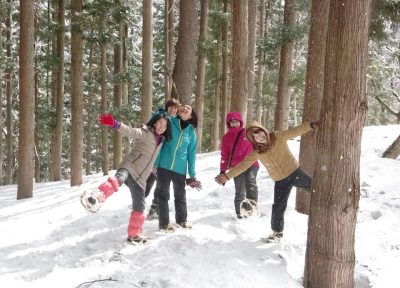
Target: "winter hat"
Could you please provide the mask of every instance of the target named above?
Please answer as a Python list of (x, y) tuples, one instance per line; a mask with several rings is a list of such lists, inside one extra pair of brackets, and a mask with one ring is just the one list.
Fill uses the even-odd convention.
[[(253, 148), (258, 151), (261, 152), (266, 152), (270, 150), (275, 143), (276, 138), (274, 133), (269, 133), (266, 128), (262, 126), (262, 125), (255, 121), (254, 121), (246, 127), (246, 138), (253, 144)], [(261, 143), (255, 143), (253, 136), (253, 133), (258, 130), (261, 130), (265, 132), (269, 141), (265, 144)]]
[(241, 115), (240, 112), (238, 112), (232, 111), (234, 112), (229, 112), (226, 117), (226, 124), (229, 129), (230, 127), (229, 122), (233, 120), (236, 120), (240, 122), (240, 127), (243, 127), (243, 120)]

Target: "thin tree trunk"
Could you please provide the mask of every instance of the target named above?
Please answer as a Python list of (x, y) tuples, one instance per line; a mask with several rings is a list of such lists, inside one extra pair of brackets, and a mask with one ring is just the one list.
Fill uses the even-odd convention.
[[(255, 91), (255, 85), (254, 81), (255, 71), (256, 47), (256, 31), (257, 9), (257, 0), (249, 0), (248, 3), (248, 64), (247, 79), (248, 83), (247, 104), (247, 118), (246, 123), (249, 123), (253, 121), (255, 113), (254, 114)], [(245, 115), (242, 116), (245, 117)]]
[[(100, 82), (101, 92), (100, 90), (101, 98), (101, 113), (103, 114), (108, 113), (107, 85), (106, 81), (107, 73), (107, 46), (105, 42), (101, 40), (100, 45)], [(103, 125), (102, 126), (102, 135), (101, 139), (102, 155), (102, 169), (103, 175), (108, 175), (109, 171), (109, 164), (108, 141), (108, 127)], [(100, 16), (100, 31), (105, 32), (105, 16), (104, 14)]]
[(222, 60), (221, 56), (222, 50), (222, 34), (220, 33), (217, 40), (217, 49), (215, 58), (217, 63), (216, 64), (216, 78), (214, 90), (215, 91), (214, 108), (214, 119), (212, 129), (213, 133), (212, 142), (213, 151), (219, 150), (220, 137), (219, 133), (221, 129), (220, 128), (222, 115), (220, 115), (221, 111), (221, 87), (222, 79), (221, 81)]
[[(125, 22), (123, 25), (123, 32), (122, 51), (122, 59), (123, 71), (127, 71), (128, 67), (127, 44), (128, 32), (128, 26)], [(122, 85), (122, 106), (124, 106), (128, 105), (128, 81), (124, 79)]]
[[(86, 150), (85, 155), (86, 161), (86, 166), (85, 170), (87, 176), (91, 174), (92, 144), (93, 143), (92, 139), (92, 135), (94, 119), (95, 118), (92, 112), (95, 101), (94, 93), (93, 89), (93, 85), (89, 85), (88, 90), (88, 101), (86, 101), (87, 108), (86, 109), (88, 118), (85, 132), (86, 144)], [(90, 84), (94, 81), (92, 75), (93, 75), (92, 71), (93, 67), (93, 53), (94, 45), (92, 42), (89, 49), (88, 68), (88, 81)]]
[[(281, 48), (279, 73), (277, 93), (277, 102), (275, 112), (275, 121), (274, 126), (275, 130), (286, 130), (288, 127), (289, 114), (290, 102), (290, 98), (288, 82), (290, 74), (292, 69), (293, 61), (293, 49), (294, 45), (292, 40), (288, 40), (287, 42), (283, 44)], [(294, 5), (294, 0), (285, 0), (284, 17), (284, 23), (285, 27), (289, 30), (293, 27), (295, 22)]]
[(153, 80), (152, 76), (153, 56), (152, 52), (153, 48), (153, 23), (152, 6), (153, 0), (144, 0), (143, 3), (143, 37), (142, 60), (142, 89), (143, 93), (142, 98), (141, 117), (142, 123), (147, 123), (151, 115), (152, 109), (152, 84)]
[[(122, 54), (122, 43), (124, 40), (124, 25), (120, 20), (120, 22), (117, 21), (116, 29), (119, 36), (119, 39), (114, 46), (114, 73), (115, 79), (119, 79), (118, 75), (121, 73), (123, 63)], [(120, 164), (122, 160), (122, 135), (119, 133), (113, 133), (113, 169), (117, 169)], [(115, 80), (118, 81), (114, 85), (114, 107), (118, 112), (122, 107), (122, 80)], [(115, 5), (116, 7), (120, 6), (120, 0), (115, 0)]]
[[(228, 83), (229, 66), (228, 63), (228, 23), (225, 19), (222, 25), (222, 71), (221, 94), (221, 106), (220, 129), (220, 135), (224, 135), (226, 131), (225, 121), (225, 117), (228, 112), (228, 91), (227, 93)], [(229, 0), (224, 0), (223, 9), (223, 13), (226, 15), (228, 11)]]
[[(13, 141), (13, 115), (12, 111), (13, 101), (12, 92), (13, 72), (11, 67), (6, 69), (6, 129), (7, 133), (6, 138), (6, 155), (7, 163), (6, 167), (5, 184), (8, 185), (13, 183), (13, 170), (14, 164)], [(8, 1), (8, 6), (6, 24), (7, 29), (6, 36), (6, 42), (7, 40), (6, 49), (6, 55), (8, 59), (12, 58), (11, 48), (12, 46), (12, 41), (11, 34), (12, 36), (11, 15), (11, 0)]]
[(329, 288), (340, 287), (353, 288), (355, 282), (354, 278), (355, 254), (354, 248), (356, 223), (360, 194), (360, 161), (362, 132), (367, 110), (366, 83), (366, 65), (368, 54), (368, 27), (370, 12), (370, 1), (348, 1), (343, 8), (343, 1), (331, 0), (329, 10), (324, 85), (324, 96), (321, 113), (322, 121), (318, 129), (315, 174), (312, 189), (304, 279), (304, 287), (308, 288), (319, 287)]
[(241, 113), (244, 119), (247, 114), (247, 93), (248, 85), (247, 81), (248, 61), (248, 6), (247, 1), (232, 1), (232, 35), (232, 86), (231, 111), (236, 111)]
[(71, 178), (70, 182), (71, 186), (74, 186), (82, 184), (82, 172), (83, 142), (83, 107), (82, 84), (82, 71), (83, 67), (82, 56), (82, 33), (79, 20), (83, 5), (83, 0), (72, 0), (71, 3), (71, 76), (71, 124)]
[(172, 81), (173, 58), (173, 6), (174, 0), (165, 0), (165, 30), (165, 66), (166, 64), (165, 73), (165, 101), (171, 98), (172, 85), (173, 79)]
[(19, 67), (20, 95), (19, 118), (18, 165), (18, 176), (17, 199), (31, 198), (33, 194), (34, 162), (34, 155), (32, 139), (34, 139), (34, 99), (34, 28), (34, 3), (30, 1), (20, 1), (20, 26)]
[(56, 51), (58, 62), (58, 66), (56, 70), (56, 114), (55, 118), (56, 122), (55, 129), (54, 142), (52, 146), (52, 167), (49, 168), (52, 169), (52, 173), (49, 174), (52, 175), (52, 181), (58, 181), (62, 179), (62, 148), (63, 126), (64, 93), (64, 50), (65, 19), (65, 4), (64, 0), (58, 0), (58, 13), (57, 18), (59, 27), (57, 33), (57, 47)]
[[(329, 0), (312, 1), (311, 14), (311, 20), (308, 47), (307, 68), (304, 102), (303, 122), (319, 120), (322, 102), (324, 85), (324, 72), (327, 30), (329, 14)], [(313, 176), (315, 167), (316, 133), (306, 133), (301, 137), (300, 148), (300, 155), (299, 157), (300, 165), (312, 178)], [(296, 195), (296, 210), (301, 213), (309, 215), (310, 198), (310, 194), (306, 193), (304, 189), (298, 188)]]
[(204, 96), (205, 75), (206, 59), (205, 51), (201, 51), (201, 48), (207, 40), (208, 35), (207, 31), (208, 27), (208, 0), (201, 0), (200, 25), (200, 32), (199, 41), (198, 41), (200, 53), (198, 53), (196, 90), (195, 106), (195, 110), (198, 117), (197, 142), (197, 152), (201, 152), (202, 135), (203, 125)]

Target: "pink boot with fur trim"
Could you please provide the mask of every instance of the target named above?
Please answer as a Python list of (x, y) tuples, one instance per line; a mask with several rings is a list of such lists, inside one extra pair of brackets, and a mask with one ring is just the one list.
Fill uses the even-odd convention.
[(98, 188), (102, 193), (100, 193), (100, 199), (99, 197), (100, 202), (104, 202), (106, 199), (107, 198), (113, 194), (113, 193), (118, 191), (118, 187), (120, 187), (120, 185), (117, 177), (113, 176), (112, 176), (108, 178), (106, 182), (102, 183)]
[(149, 237), (146, 237), (140, 234), (142, 232), (142, 228), (145, 220), (144, 213), (142, 212), (134, 211), (134, 209), (131, 213), (130, 220), (129, 218), (128, 235), (127, 242), (130, 244), (143, 244), (147, 243), (150, 239)]

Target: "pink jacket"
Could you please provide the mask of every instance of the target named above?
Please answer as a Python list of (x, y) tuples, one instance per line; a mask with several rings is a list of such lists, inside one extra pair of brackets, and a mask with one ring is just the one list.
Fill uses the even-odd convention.
[[(228, 131), (222, 138), (221, 145), (221, 155), (220, 170), (224, 172), (229, 169), (228, 164), (230, 155), (233, 148), (234, 143), (239, 133), (242, 132), (237, 142), (234, 153), (233, 153), (230, 165), (232, 167), (236, 166), (239, 163), (249, 154), (253, 151), (253, 147), (250, 141), (246, 137), (245, 129), (243, 127), (243, 120), (239, 112), (229, 112), (226, 117), (226, 123)], [(229, 121), (234, 119), (240, 121), (240, 127), (231, 128), (229, 124)], [(253, 163), (254, 167), (259, 167), (258, 160)]]

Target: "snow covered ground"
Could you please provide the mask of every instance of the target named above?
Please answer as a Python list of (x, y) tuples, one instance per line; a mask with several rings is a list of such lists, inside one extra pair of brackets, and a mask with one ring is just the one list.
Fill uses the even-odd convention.
[[(280, 287), (284, 288), (301, 287), (306, 243), (307, 217), (294, 211), (295, 195), (293, 190), (286, 215), (285, 240), (280, 244), (264, 244), (259, 238), (268, 234), (273, 192), (273, 183), (266, 173), (266, 169), (261, 168), (258, 175), (260, 216), (238, 221), (235, 217), (233, 205), (234, 191), (233, 181), (229, 181), (224, 187), (217, 185), (213, 180), (219, 171), (219, 152), (198, 155), (197, 168), (198, 177), (203, 183), (203, 191), (187, 190), (189, 219), (194, 227), (190, 230), (179, 229), (174, 233), (169, 234), (158, 232), (158, 221), (145, 221), (144, 234), (152, 237), (153, 241), (149, 245), (133, 246), (125, 244), (127, 224), (130, 212), (130, 194), (126, 186), (109, 198), (98, 213), (90, 214), (81, 207), (79, 196), (84, 189), (96, 188), (107, 176), (98, 175), (86, 176), (81, 187), (69, 187), (69, 181), (34, 184), (34, 198), (16, 201), (16, 185), (0, 187), (0, 286), (6, 288), (41, 287), (148, 287), (173, 288), (188, 287), (227, 287), (236, 288)], [(381, 159), (380, 155), (400, 133), (400, 125), (366, 127), (363, 134), (361, 168), (361, 195), (356, 234), (356, 287), (361, 288), (373, 287), (380, 288), (398, 287), (400, 260), (400, 160)], [(298, 154), (299, 140), (290, 141), (292, 152)], [(173, 201), (170, 201), (170, 219), (174, 219)]]

